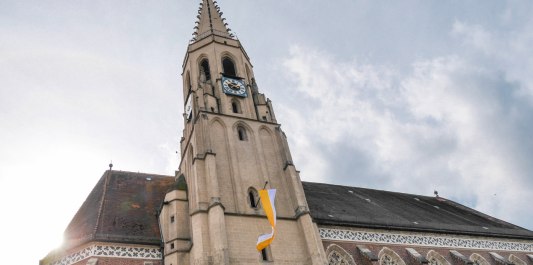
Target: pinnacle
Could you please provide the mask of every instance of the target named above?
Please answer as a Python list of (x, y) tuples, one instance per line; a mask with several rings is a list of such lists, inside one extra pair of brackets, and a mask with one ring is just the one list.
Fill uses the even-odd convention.
[(224, 22), (225, 18), (222, 17), (223, 13), (221, 12), (219, 7), (216, 1), (210, 0), (202, 0), (199, 7), (197, 17), (198, 19), (195, 23), (193, 38), (190, 42), (195, 42), (204, 38), (211, 35), (215, 35), (228, 38), (235, 38), (233, 34), (230, 33), (231, 30), (227, 27), (228, 24)]

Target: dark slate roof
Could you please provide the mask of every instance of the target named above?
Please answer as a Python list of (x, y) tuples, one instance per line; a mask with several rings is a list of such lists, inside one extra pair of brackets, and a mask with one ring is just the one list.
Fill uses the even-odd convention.
[(328, 225), (388, 229), (460, 234), (533, 239), (533, 232), (487, 215), (447, 199), (386, 191), (319, 183), (303, 182), (303, 186), (312, 217), (317, 224)]
[(66, 229), (64, 235), (64, 247), (68, 249), (90, 241), (117, 242), (160, 245), (160, 231), (156, 214), (169, 187), (175, 183), (175, 177), (142, 173), (138, 173), (108, 170), (103, 175), (76, 214)]

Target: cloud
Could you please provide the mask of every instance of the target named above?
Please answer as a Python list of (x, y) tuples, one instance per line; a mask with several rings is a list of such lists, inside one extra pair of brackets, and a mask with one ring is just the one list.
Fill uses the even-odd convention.
[[(506, 24), (517, 24), (510, 29), (505, 28), (501, 29), (488, 29), (480, 25), (473, 24), (457, 21), (453, 24), (452, 30), (452, 34), (458, 41), (462, 43), (464, 49), (460, 55), (485, 65), (491, 65), (491, 68), (500, 70), (507, 81), (519, 83), (520, 87), (518, 92), (533, 102), (533, 77), (530, 70), (533, 69), (533, 52), (530, 47), (533, 45), (533, 18), (526, 16), (526, 20), (522, 22), (524, 16), (513, 17), (508, 15), (504, 20)], [(510, 6), (504, 14), (514, 14), (520, 12)], [(513, 21), (508, 20), (519, 20), (520, 23)], [(531, 10), (531, 6), (527, 9)]]
[[(533, 58), (529, 50), (519, 48), (529, 44), (528, 31), (517, 32), (506, 41), (498, 41), (500, 32), (491, 32), (478, 25), (455, 22), (451, 36), (460, 40), (465, 50), (460, 52), (416, 61), (406, 75), (394, 67), (361, 63), (356, 60), (339, 59), (327, 53), (307, 47), (295, 45), (283, 65), (299, 100), (297, 107), (281, 107), (279, 116), (291, 122), (282, 122), (287, 132), (295, 159), (304, 180), (319, 181), (431, 195), (435, 188), (440, 194), (500, 218), (529, 227), (533, 226), (531, 213), (523, 211), (533, 196), (529, 191), (533, 186), (533, 168), (527, 160), (533, 156), (533, 142), (530, 136), (533, 131), (532, 81), (528, 74), (533, 68), (528, 58)], [(503, 46), (506, 52), (500, 52)]]

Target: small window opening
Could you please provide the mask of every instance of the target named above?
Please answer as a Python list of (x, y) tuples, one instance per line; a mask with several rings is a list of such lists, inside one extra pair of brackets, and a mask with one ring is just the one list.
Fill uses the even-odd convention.
[(174, 249), (175, 247), (174, 243), (171, 243), (170, 246), (171, 249)]
[(230, 58), (226, 57), (224, 57), (222, 63), (223, 64), (223, 68), (224, 74), (231, 76), (236, 76), (236, 72), (234, 63), (233, 62)]
[(244, 141), (248, 140), (247, 139), (247, 137), (246, 130), (242, 127), (238, 127), (237, 129), (238, 133), (238, 136), (239, 140)]
[(264, 261), (268, 261), (268, 258), (266, 248), (261, 250), (262, 260)]
[(170, 219), (171, 223), (174, 223), (175, 220), (175, 216), (171, 216)]
[(261, 257), (262, 261), (272, 261), (272, 259), (270, 251), (270, 246), (267, 247), (261, 250)]
[(210, 80), (211, 78), (209, 67), (209, 63), (207, 59), (203, 59), (200, 64), (201, 70), (203, 70), (204, 74), (205, 74), (206, 80)]
[(259, 204), (257, 192), (255, 189), (251, 188), (250, 189), (248, 193), (250, 207), (255, 209), (256, 208), (258, 207), (258, 202)]
[(211, 106), (211, 112), (214, 112), (215, 111), (213, 106), (212, 108)]
[(255, 197), (253, 193), (253, 192), (250, 191), (249, 193), (249, 197), (250, 205), (252, 208), (256, 208), (257, 206), (255, 201)]
[(265, 121), (267, 121), (267, 117), (266, 116), (262, 116), (262, 119)]
[(232, 104), (232, 109), (233, 113), (240, 113), (240, 110), (239, 103), (235, 101), (232, 101), (231, 106)]

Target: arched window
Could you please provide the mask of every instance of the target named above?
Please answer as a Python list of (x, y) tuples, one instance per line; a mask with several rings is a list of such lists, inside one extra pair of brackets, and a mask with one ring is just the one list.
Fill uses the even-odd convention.
[(379, 264), (382, 265), (406, 265), (405, 263), (397, 253), (390, 249), (386, 247), (384, 247), (379, 253), (378, 258), (379, 256)]
[(443, 256), (439, 254), (435, 251), (434, 250), (430, 250), (427, 254), (427, 260), (428, 260), (430, 265), (451, 265)]
[(207, 59), (203, 59), (200, 64), (200, 71), (205, 75), (205, 79), (206, 81), (211, 79), (209, 63)]
[(240, 141), (246, 141), (248, 140), (247, 133), (245, 128), (241, 126), (238, 126), (237, 129), (238, 137)]
[(259, 198), (258, 193), (255, 188), (250, 187), (248, 191), (248, 201), (251, 208), (257, 209), (259, 205)]
[(473, 253), (470, 257), (470, 259), (474, 264), (479, 265), (490, 265), (490, 263), (484, 258), (480, 255), (476, 253)]
[(235, 66), (232, 60), (228, 57), (224, 57), (222, 61), (223, 69), (224, 74), (231, 76), (236, 76), (236, 71)]
[(356, 265), (355, 261), (354, 260), (348, 252), (338, 245), (334, 244), (331, 244), (326, 250), (327, 259), (328, 261), (328, 265)]
[(187, 89), (189, 90), (187, 91), (191, 91), (192, 90), (192, 86), (190, 78), (190, 74), (188, 70), (186, 74), (186, 78), (185, 80), (186, 84), (185, 84)]
[(235, 99), (233, 99), (231, 103), (232, 108), (232, 112), (235, 113), (241, 113), (241, 109), (239, 101)]
[(527, 265), (526, 261), (525, 263), (524, 261), (513, 254), (512, 253), (509, 257), (509, 261), (510, 261), (516, 265)]

